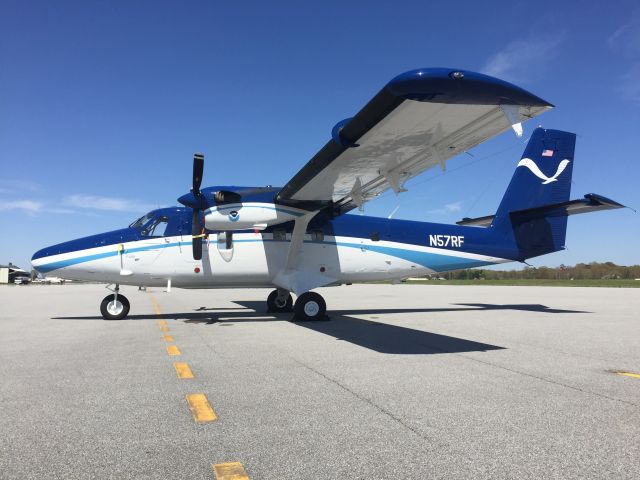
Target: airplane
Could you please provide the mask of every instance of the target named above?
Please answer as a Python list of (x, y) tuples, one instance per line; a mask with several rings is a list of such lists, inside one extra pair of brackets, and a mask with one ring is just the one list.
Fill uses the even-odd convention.
[(596, 194), (586, 194), (583, 199), (569, 200), (576, 134), (540, 128), (534, 130), (495, 215), (462, 220), (452, 225), (347, 214), (388, 191), (403, 193), (406, 181), (432, 168), (446, 169), (448, 160), (511, 128), (520, 137), (523, 133), (522, 123), (552, 108), (551, 104), (513, 84), (472, 71), (441, 68), (426, 68), (405, 72), (389, 81), (355, 116), (336, 123), (329, 140), (309, 162), (282, 187), (251, 187), (217, 186), (200, 189), (205, 157), (199, 153), (194, 154), (192, 190), (178, 199), (181, 207), (162, 208), (149, 212), (124, 228), (47, 247), (33, 254), (32, 265), (38, 272), (73, 280), (98, 281), (115, 285), (113, 292), (102, 300), (99, 311), (106, 320), (124, 319), (130, 311), (130, 301), (119, 292), (121, 284), (141, 287), (218, 288), (274, 287), (266, 300), (269, 312), (292, 312), (295, 322), (326, 319), (326, 302), (314, 288), (359, 282), (394, 280), (453, 270), (528, 259), (564, 249), (568, 215), (624, 207), (618, 203)]

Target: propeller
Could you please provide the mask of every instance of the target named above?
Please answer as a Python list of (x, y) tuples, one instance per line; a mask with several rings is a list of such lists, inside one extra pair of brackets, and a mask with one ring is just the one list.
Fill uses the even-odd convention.
[(192, 223), (192, 247), (194, 260), (202, 260), (202, 246), (203, 228), (200, 221), (200, 212), (206, 208), (206, 201), (200, 190), (203, 173), (204, 161), (204, 154), (195, 152), (193, 162), (193, 171), (192, 188), (190, 193), (182, 196), (177, 200), (182, 204), (193, 209)]

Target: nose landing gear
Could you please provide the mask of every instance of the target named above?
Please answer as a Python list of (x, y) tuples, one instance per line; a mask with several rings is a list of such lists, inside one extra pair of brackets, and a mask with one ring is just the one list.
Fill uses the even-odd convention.
[(105, 297), (100, 304), (100, 312), (105, 320), (120, 320), (126, 317), (130, 309), (130, 304), (128, 299), (123, 295), (119, 295), (119, 285), (115, 286), (114, 293)]

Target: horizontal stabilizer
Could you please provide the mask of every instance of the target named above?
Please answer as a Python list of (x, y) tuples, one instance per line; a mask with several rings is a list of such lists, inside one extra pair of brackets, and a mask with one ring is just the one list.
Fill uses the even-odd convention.
[(511, 217), (520, 220), (526, 220), (531, 218), (548, 217), (566, 216), (604, 210), (617, 209), (626, 207), (624, 205), (602, 196), (592, 193), (584, 196), (584, 199), (570, 201), (528, 209), (510, 212)]
[[(513, 221), (524, 221), (535, 218), (548, 217), (559, 217), (592, 212), (597, 211), (625, 208), (625, 206), (608, 198), (592, 193), (584, 196), (584, 199), (575, 200), (510, 212), (509, 214)], [(455, 222), (459, 225), (488, 227), (493, 222), (494, 215), (475, 218), (463, 218), (461, 221)]]
[(465, 226), (470, 226), (489, 227), (493, 221), (495, 214), (476, 218), (463, 217), (465, 218), (455, 223), (458, 225)]

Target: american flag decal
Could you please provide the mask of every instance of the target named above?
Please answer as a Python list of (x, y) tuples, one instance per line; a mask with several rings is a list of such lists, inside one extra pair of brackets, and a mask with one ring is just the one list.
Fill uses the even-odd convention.
[(542, 156), (545, 157), (549, 157), (553, 156), (554, 152), (554, 151), (549, 149), (545, 149), (544, 151), (543, 149)]

